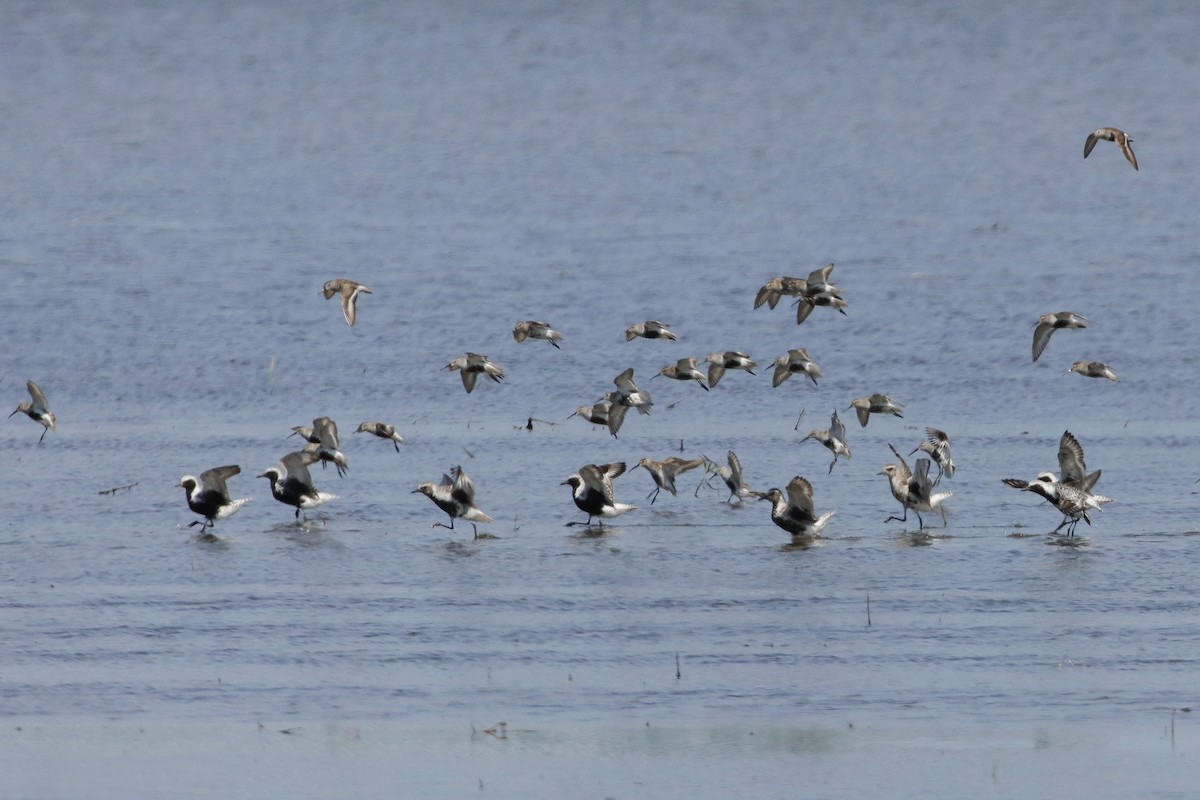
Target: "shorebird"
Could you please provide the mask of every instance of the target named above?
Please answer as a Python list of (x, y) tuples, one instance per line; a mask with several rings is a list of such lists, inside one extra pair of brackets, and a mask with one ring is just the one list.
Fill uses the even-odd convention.
[(730, 492), (726, 502), (732, 502), (735, 498), (740, 502), (746, 497), (753, 494), (748, 485), (743, 482), (740, 460), (733, 450), (729, 450), (727, 455), (728, 466), (718, 465), (706, 457), (704, 459), (710, 469), (724, 481)]
[(1057, 456), (1061, 481), (1051, 472), (1042, 472), (1031, 482), (1006, 477), (1002, 482), (1011, 487), (1024, 491), (1031, 491), (1050, 501), (1064, 516), (1063, 522), (1051, 533), (1056, 532), (1066, 525), (1071, 524), (1068, 535), (1073, 536), (1074, 524), (1081, 518), (1091, 524), (1087, 512), (1113, 500), (1091, 492), (1101, 475), (1101, 470), (1087, 473), (1083, 447), (1068, 429), (1060, 439)]
[(361, 423), (354, 433), (359, 433), (364, 432), (372, 434), (382, 439), (389, 440), (393, 443), (396, 453), (400, 451), (399, 445), (404, 443), (404, 438), (397, 433), (393, 425), (376, 421), (366, 421)]
[(54, 413), (49, 409), (45, 395), (34, 381), (28, 380), (26, 385), (31, 398), (31, 402), (21, 402), (9, 416), (10, 418), (19, 412), (23, 413), (33, 420), (42, 425), (44, 429), (39, 440), (40, 445), (44, 439), (45, 434), (55, 428), (56, 418)]
[(1032, 346), (1032, 360), (1036, 362), (1045, 349), (1051, 336), (1055, 330), (1066, 328), (1071, 329), (1085, 328), (1089, 320), (1073, 312), (1067, 311), (1049, 313), (1041, 315), (1035, 325)]
[(1109, 366), (1100, 362), (1092, 361), (1076, 361), (1067, 371), (1067, 373), (1076, 372), (1086, 377), (1097, 378), (1105, 378), (1115, 382), (1119, 382), (1118, 378)]
[(504, 378), (504, 372), (500, 365), (492, 361), (485, 355), (470, 352), (453, 360), (442, 369), (453, 371), (461, 371), (461, 377), (463, 385), (467, 393), (471, 393), (474, 388), (478, 375), (484, 374), (499, 384)]
[(588, 515), (587, 523), (572, 522), (567, 525), (583, 525), (590, 526), (593, 517), (600, 517), (599, 525), (603, 528), (603, 519), (618, 516), (637, 509), (635, 506), (615, 502), (612, 480), (625, 472), (626, 466), (624, 461), (600, 465), (587, 464), (560, 484), (572, 486), (573, 499), (577, 507)]
[(705, 359), (709, 364), (707, 376), (709, 388), (715, 387), (724, 375), (727, 369), (741, 369), (753, 376), (758, 364), (742, 351), (725, 351), (724, 352), (708, 354)]
[(580, 406), (567, 418), (578, 416), (596, 425), (608, 425), (612, 403), (606, 400), (602, 400), (591, 406)]
[(558, 343), (562, 338), (562, 334), (552, 329), (549, 323), (529, 320), (517, 323), (512, 332), (513, 338), (518, 342), (524, 342), (527, 338), (534, 339), (539, 339), (547, 341), (557, 349), (561, 349)]
[(918, 459), (915, 465), (915, 472), (911, 471), (904, 459), (892, 444), (888, 444), (900, 464), (887, 464), (879, 474), (889, 478), (891, 492), (897, 501), (901, 503), (905, 514), (901, 517), (888, 516), (885, 521), (897, 520), (902, 522), (906, 521), (907, 510), (911, 509), (918, 514), (919, 530), (925, 527), (920, 513), (936, 510), (940, 512), (945, 526), (947, 521), (943, 502), (951, 496), (951, 492), (932, 493), (932, 483), (928, 474), (930, 461), (924, 458)]
[(813, 490), (809, 481), (800, 476), (795, 476), (787, 486), (786, 495), (776, 487), (758, 497), (772, 502), (771, 519), (776, 525), (791, 534), (794, 538), (813, 537), (819, 536), (829, 520), (837, 512), (832, 510), (816, 517), (813, 507)]
[(1084, 157), (1086, 159), (1098, 141), (1103, 140), (1115, 142), (1123, 154), (1136, 171), (1138, 168), (1137, 160), (1131, 145), (1133, 138), (1120, 129), (1109, 127), (1102, 127), (1089, 134), (1085, 142)]
[(813, 382), (814, 386), (818, 385), (817, 379), (822, 377), (821, 367), (809, 358), (806, 349), (802, 348), (788, 350), (790, 351), (775, 360), (775, 368), (772, 381), (773, 388), (778, 386), (794, 374), (804, 374)]
[(286, 438), (293, 436), (298, 436), (307, 442), (315, 444), (320, 444), (320, 439), (314, 432), (314, 428), (307, 426), (294, 426), (292, 429), (293, 433)]
[(320, 461), (334, 463), (340, 478), (348, 471), (348, 464), (344, 455), (340, 450), (339, 440), (336, 423), (330, 418), (325, 416), (314, 419), (313, 424), (313, 434), (317, 441), (308, 445), (306, 449), (314, 453)]
[(788, 296), (799, 297), (804, 293), (807, 283), (805, 279), (787, 276), (781, 276), (772, 279), (762, 286), (757, 292), (754, 303), (754, 309), (766, 303), (770, 309), (774, 309), (782, 296)]
[(698, 358), (680, 358), (675, 365), (665, 366), (660, 369), (659, 375), (682, 381), (694, 380), (706, 391), (710, 390), (705, 381), (706, 375), (696, 367)]
[(796, 321), (798, 325), (803, 323), (817, 306), (833, 308), (843, 315), (847, 315), (845, 310), (848, 304), (840, 295), (841, 290), (837, 288), (836, 292), (820, 292), (811, 296), (803, 295), (796, 301)]
[(604, 394), (604, 400), (610, 403), (607, 425), (611, 434), (615, 438), (622, 424), (626, 413), (629, 408), (635, 408), (642, 414), (649, 414), (649, 409), (654, 405), (649, 392), (639, 389), (633, 380), (634, 368), (628, 368), (617, 376), (613, 382), (617, 390)]
[(867, 397), (855, 398), (847, 408), (854, 408), (861, 426), (866, 427), (872, 413), (879, 414), (890, 414), (902, 418), (903, 407), (886, 395), (877, 393)]
[(336, 495), (317, 491), (314, 486), (308, 466), (319, 461), (316, 452), (302, 450), (287, 454), (275, 465), (257, 476), (270, 479), (272, 495), (277, 501), (295, 507), (295, 517), (299, 518), (302, 510), (307, 510), (334, 499)]
[(834, 454), (834, 458), (826, 474), (830, 474), (840, 455), (847, 459), (851, 459), (851, 453), (845, 441), (845, 428), (835, 409), (832, 415), (829, 430), (812, 430), (801, 442), (811, 438), (819, 442), (827, 448)]
[(661, 490), (666, 489), (672, 496), (677, 496), (675, 480), (678, 475), (705, 464), (705, 458), (687, 460), (673, 456), (661, 461), (657, 461), (647, 457), (640, 459), (635, 468), (640, 467), (645, 468), (651, 475), (656, 485), (656, 489), (648, 497), (652, 506)]
[(356, 319), (356, 309), (358, 297), (361, 293), (372, 293), (372, 289), (349, 279), (340, 278), (325, 282), (323, 289), (323, 293), (326, 300), (330, 299), (336, 294), (340, 295), (341, 306), (345, 320), (349, 326), (354, 327)]
[(639, 336), (649, 339), (654, 339), (663, 338), (671, 340), (677, 340), (677, 336), (669, 330), (667, 325), (657, 321), (648, 320), (643, 323), (637, 323), (632, 325), (626, 329), (625, 334), (626, 341), (631, 341)]
[(193, 512), (201, 515), (205, 519), (192, 521), (189, 526), (202, 525), (202, 533), (215, 525), (215, 520), (223, 519), (233, 514), (251, 499), (249, 498), (231, 499), (226, 484), (227, 479), (240, 473), (240, 466), (231, 465), (210, 469), (201, 473), (198, 479), (191, 475), (183, 476), (177, 486), (185, 489), (188, 506)]
[(919, 452), (925, 452), (932, 458), (933, 462), (938, 468), (938, 475), (933, 484), (938, 485), (943, 474), (949, 478), (954, 478), (955, 466), (951, 457), (951, 444), (948, 435), (943, 431), (930, 427), (925, 427), (927, 439), (919, 444), (909, 455)]
[(449, 515), (452, 523), (448, 526), (436, 522), (432, 527), (445, 527), (453, 531), (455, 518), (460, 518), (472, 524), (475, 539), (480, 538), (476, 527), (477, 523), (490, 523), (494, 521), (475, 505), (473, 483), (460, 466), (454, 466), (448, 475), (443, 475), (440, 483), (423, 482), (411, 493), (420, 493), (426, 495), (443, 511)]

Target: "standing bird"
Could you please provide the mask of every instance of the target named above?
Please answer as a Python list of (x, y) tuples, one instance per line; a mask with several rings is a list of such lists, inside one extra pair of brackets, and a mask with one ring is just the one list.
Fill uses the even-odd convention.
[(839, 456), (843, 456), (847, 459), (851, 459), (851, 453), (845, 441), (845, 428), (835, 409), (832, 415), (829, 430), (812, 430), (801, 442), (811, 438), (819, 442), (827, 448), (834, 454), (834, 458), (829, 467), (827, 474), (831, 473), (832, 469), (836, 464)]
[(588, 515), (587, 523), (569, 522), (568, 526), (581, 524), (590, 527), (593, 517), (600, 517), (599, 525), (603, 528), (603, 519), (615, 517), (637, 509), (632, 505), (617, 503), (614, 498), (613, 479), (623, 474), (627, 467), (623, 461), (600, 465), (589, 464), (580, 468), (578, 473), (570, 475), (561, 485), (568, 485), (572, 487), (573, 499), (577, 507)]
[(561, 349), (558, 343), (562, 338), (562, 334), (552, 329), (549, 323), (529, 320), (517, 323), (512, 332), (513, 338), (518, 342), (523, 342), (528, 338), (545, 340), (557, 349)]
[(233, 514), (248, 502), (251, 498), (231, 499), (226, 484), (227, 479), (240, 473), (240, 466), (230, 465), (206, 470), (200, 474), (199, 479), (190, 475), (183, 476), (177, 486), (185, 489), (188, 506), (193, 512), (201, 515), (205, 519), (192, 521), (189, 526), (202, 525), (202, 533), (215, 524), (215, 520), (225, 518)]
[(727, 369), (743, 369), (751, 375), (755, 375), (754, 370), (758, 365), (746, 354), (739, 351), (723, 351), (725, 352), (708, 354), (705, 359), (709, 364), (707, 376), (709, 388), (715, 387), (722, 377)]
[(1118, 378), (1109, 366), (1100, 362), (1092, 361), (1077, 361), (1065, 372), (1069, 373), (1076, 372), (1086, 377), (1097, 378), (1105, 378), (1115, 382), (1119, 382)]
[(1053, 332), (1059, 329), (1078, 329), (1085, 328), (1090, 320), (1069, 311), (1042, 314), (1035, 324), (1032, 346), (1032, 360), (1036, 362), (1045, 349)]
[(1089, 134), (1085, 142), (1084, 157), (1086, 159), (1098, 141), (1103, 140), (1115, 142), (1123, 154), (1136, 171), (1138, 167), (1136, 157), (1131, 146), (1132, 137), (1120, 129), (1109, 127), (1102, 127)]
[(318, 506), (336, 498), (333, 494), (316, 491), (308, 466), (318, 461), (317, 453), (307, 450), (302, 450), (287, 454), (273, 467), (257, 476), (270, 479), (272, 495), (277, 501), (295, 507), (295, 517), (300, 518), (300, 512)]
[(626, 329), (625, 334), (626, 341), (631, 341), (635, 338), (642, 337), (649, 339), (654, 339), (663, 338), (671, 340), (677, 340), (677, 336), (669, 330), (667, 325), (658, 321), (648, 320), (643, 323), (637, 323), (630, 326)]
[(355, 433), (367, 432), (385, 440), (390, 440), (393, 444), (396, 452), (401, 451), (399, 445), (404, 443), (404, 438), (397, 433), (393, 425), (376, 421), (368, 421), (360, 423)]
[(18, 412), (23, 413), (44, 427), (43, 433), (39, 439), (39, 444), (41, 444), (47, 431), (54, 430), (56, 419), (55, 414), (49, 410), (45, 395), (34, 381), (28, 380), (26, 385), (31, 398), (31, 402), (21, 402), (9, 416), (10, 418)]
[(325, 283), (323, 289), (324, 298), (328, 300), (336, 294), (340, 295), (341, 306), (345, 320), (350, 327), (355, 326), (356, 316), (356, 309), (358, 297), (361, 293), (372, 293), (372, 289), (349, 279), (340, 278), (331, 280)]
[(866, 427), (870, 418), (870, 414), (890, 414), (902, 418), (903, 407), (894, 401), (887, 395), (877, 393), (867, 397), (855, 398), (847, 408), (854, 408), (861, 426)]
[[(1042, 472), (1031, 482), (1009, 478), (1001, 481), (1009, 486), (1024, 491), (1032, 491), (1053, 503), (1064, 516), (1063, 522), (1056, 528), (1055, 532), (1071, 522), (1076, 522), (1081, 518), (1091, 524), (1086, 512), (1112, 500), (1104, 496), (1091, 494), (1101, 475), (1101, 470), (1087, 473), (1083, 447), (1068, 429), (1060, 439), (1057, 456), (1060, 478), (1049, 472)], [(1072, 525), (1067, 535), (1073, 535), (1074, 525)]]
[(795, 538), (809, 538), (819, 536), (825, 527), (829, 519), (835, 515), (835, 509), (816, 517), (813, 506), (813, 490), (810, 482), (800, 476), (795, 476), (788, 485), (786, 497), (778, 488), (772, 488), (767, 493), (759, 495), (760, 499), (768, 500), (772, 503), (771, 518), (776, 525), (789, 533)]
[(672, 496), (677, 496), (675, 480), (678, 475), (705, 464), (705, 458), (687, 460), (673, 456), (661, 461), (657, 461), (646, 457), (641, 459), (635, 467), (645, 468), (651, 475), (657, 487), (648, 497), (652, 506), (661, 490), (666, 489)]
[(499, 384), (504, 378), (504, 372), (500, 365), (492, 361), (485, 355), (470, 352), (453, 360), (443, 368), (452, 372), (461, 370), (461, 377), (463, 385), (467, 393), (471, 393), (474, 388), (478, 375), (483, 374)]
[(670, 378), (683, 381), (694, 380), (707, 392), (709, 388), (705, 381), (706, 375), (696, 367), (698, 358), (680, 358), (675, 365), (665, 366), (660, 369), (660, 375)]
[(818, 385), (817, 379), (822, 377), (821, 367), (809, 358), (806, 349), (802, 348), (788, 350), (790, 351), (775, 360), (775, 368), (772, 381), (773, 388), (778, 386), (794, 374), (804, 374), (813, 382), (814, 386)]
[(736, 498), (739, 503), (746, 497), (752, 494), (748, 485), (743, 482), (740, 460), (733, 450), (727, 452), (728, 466), (720, 466), (705, 457), (708, 467), (724, 481), (730, 492), (726, 502), (731, 502)]
[(925, 427), (927, 439), (919, 444), (909, 455), (912, 455), (920, 451), (929, 454), (938, 469), (938, 475), (933, 484), (938, 485), (943, 474), (949, 478), (954, 478), (955, 466), (952, 460), (950, 439), (945, 432), (931, 427)]
[(445, 527), (453, 531), (455, 518), (461, 518), (472, 524), (475, 539), (479, 538), (476, 523), (490, 523), (494, 521), (475, 505), (473, 484), (461, 466), (454, 466), (448, 475), (443, 475), (440, 483), (423, 482), (411, 493), (420, 493), (426, 495), (443, 511), (449, 515), (452, 523), (448, 526), (436, 522), (432, 527)]
[(336, 423), (330, 418), (322, 416), (313, 420), (313, 435), (317, 440), (316, 444), (311, 443), (305, 448), (315, 453), (318, 459), (323, 462), (334, 463), (340, 478), (348, 471), (348, 464), (344, 455), (340, 450), (338, 434)]
[(941, 513), (944, 528), (946, 524), (944, 501), (951, 496), (952, 492), (932, 493), (932, 483), (928, 474), (930, 463), (928, 459), (921, 458), (916, 461), (915, 472), (911, 472), (904, 459), (892, 444), (888, 444), (900, 464), (887, 464), (879, 474), (888, 476), (892, 495), (902, 504), (905, 516), (899, 517), (889, 516), (885, 521), (897, 520), (902, 522), (906, 521), (907, 510), (912, 509), (917, 513), (920, 529), (924, 528), (922, 513), (937, 510)]

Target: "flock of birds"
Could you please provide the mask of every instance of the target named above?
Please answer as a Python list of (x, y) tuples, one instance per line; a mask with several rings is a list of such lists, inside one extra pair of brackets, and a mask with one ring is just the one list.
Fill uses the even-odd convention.
[[(731, 449), (723, 466), (706, 458), (641, 459), (636, 466), (648, 470), (657, 488), (648, 498), (652, 505), (663, 489), (675, 496), (678, 475), (700, 467), (724, 480), (730, 492), (727, 502), (740, 502), (751, 497), (770, 502), (772, 522), (798, 540), (818, 538), (836, 512), (815, 513), (812, 484), (801, 475), (794, 476), (784, 490), (753, 491), (743, 482), (740, 460)], [(291, 429), (307, 443), (258, 476), (269, 480), (274, 499), (295, 509), (296, 517), (337, 497), (316, 489), (309, 467), (316, 463), (333, 464), (341, 477), (349, 468), (340, 447), (336, 422), (321, 416), (308, 425)], [(938, 512), (946, 525), (945, 502), (953, 493), (937, 490), (942, 478), (954, 477), (950, 438), (944, 431), (928, 426), (925, 439), (908, 455), (923, 453), (911, 468), (894, 445), (888, 444), (896, 459), (878, 474), (887, 476), (891, 493), (902, 507), (902, 515), (885, 519), (905, 522), (910, 509), (917, 515), (919, 530), (925, 530), (924, 514)], [(1066, 527), (1071, 538), (1080, 519), (1091, 525), (1090, 514), (1113, 500), (1093, 492), (1101, 471), (1087, 473), (1082, 446), (1068, 430), (1062, 435), (1058, 452), (1058, 473), (1043, 471), (1032, 480), (1003, 479), (1004, 485), (1039, 495), (1064, 516), (1053, 534)], [(831, 282), (834, 263), (812, 271), (806, 278), (781, 276), (766, 282), (755, 295), (754, 306), (774, 309), (783, 297), (793, 298), (797, 324), (804, 323), (818, 306), (847, 314), (843, 291)], [(586, 526), (632, 512), (638, 507), (616, 501), (613, 480), (627, 472), (626, 462), (587, 464), (561, 482), (571, 487), (573, 502), (587, 517)], [(250, 498), (231, 498), (227, 481), (241, 472), (237, 465), (225, 465), (180, 478), (190, 510), (199, 515), (204, 537), (217, 521), (236, 513)], [(436, 483), (424, 481), (413, 492), (425, 495), (450, 518), (449, 530), (460, 519), (471, 524), (475, 538), (487, 537), (476, 526), (494, 521), (476, 505), (474, 485), (461, 466), (455, 466)], [(615, 377), (614, 388), (591, 406), (581, 406), (571, 415), (605, 427), (616, 438), (630, 407), (648, 415), (654, 403), (649, 393), (635, 384), (633, 367)], [(716, 386), (728, 370), (742, 370), (754, 376), (758, 363), (742, 351), (726, 351), (706, 355), (707, 370), (701, 370), (697, 357), (682, 358), (660, 370), (661, 377), (697, 383), (705, 392)], [(1089, 320), (1073, 311), (1042, 314), (1033, 326), (1032, 359), (1038, 361), (1055, 331), (1086, 328)], [(505, 370), (485, 355), (469, 352), (452, 360), (442, 369), (459, 372), (465, 392), (472, 392), (480, 375), (501, 383)], [(772, 386), (777, 387), (793, 375), (802, 374), (816, 385), (823, 372), (805, 350), (797, 348), (775, 359)], [(358, 299), (373, 290), (355, 281), (339, 277), (323, 285), (326, 300), (338, 295), (346, 325), (356, 325)], [(43, 427), (39, 445), (57, 421), (41, 388), (31, 379), (26, 384), (30, 397), (8, 416), (23, 413)], [(827, 475), (841, 458), (851, 458), (844, 426), (835, 409), (827, 429), (813, 430), (803, 438), (821, 442), (833, 455)], [(902, 417), (904, 408), (889, 396), (877, 393), (850, 401), (863, 428), (874, 414)], [(559, 349), (563, 336), (546, 322), (529, 320), (516, 323), (511, 334), (517, 342), (540, 339)], [(1086, 137), (1085, 159), (1099, 140), (1114, 141), (1132, 166), (1138, 168), (1128, 133), (1105, 126)], [(650, 320), (627, 327), (625, 338), (678, 340), (665, 323)], [(404, 440), (388, 422), (365, 421), (355, 430), (390, 441), (397, 450)], [(1105, 363), (1078, 360), (1066, 371), (1117, 382), (1117, 376)]]

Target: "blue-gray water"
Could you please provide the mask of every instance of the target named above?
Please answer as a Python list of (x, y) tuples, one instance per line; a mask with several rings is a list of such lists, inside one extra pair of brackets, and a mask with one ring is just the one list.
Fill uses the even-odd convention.
[[(1200, 629), (1194, 585), (1197, 361), (1197, 9), (1187, 4), (897, 3), (194, 3), (118, 3), (8, 3), (0, 8), (0, 398), (15, 408), (30, 377), (42, 385), (60, 422), (38, 447), (39, 427), (20, 414), (0, 425), (0, 695), (10, 796), (236, 796), (197, 764), (256, 758), (236, 737), (300, 726), (316, 751), (266, 752), (292, 796), (419, 794), (728, 796), (740, 786), (793, 795), (797, 772), (819, 776), (821, 796), (932, 793), (1181, 796), (1198, 778), (1196, 734), (1170, 710), (1195, 705)], [(755, 489), (809, 477), (819, 510), (838, 509), (819, 547), (793, 550), (762, 502), (729, 508), (691, 472), (651, 507), (644, 470), (617, 479), (617, 499), (642, 506), (605, 537), (580, 537), (565, 477), (586, 463), (668, 456), (738, 452)], [(899, 511), (880, 472), (893, 442), (907, 454), (929, 424), (951, 433), (957, 466), (948, 526), (920, 545), (884, 517)], [(1053, 468), (1061, 431), (1073, 430), (1114, 503), (1097, 515), (1082, 548), (1046, 544), (1059, 514), (999, 482)], [(314, 470), (319, 488), (339, 494), (302, 529), (256, 476), (295, 446), (287, 431), (325, 413), (339, 422), (351, 473)], [(756, 288), (774, 275), (803, 275), (830, 260), (849, 303), (848, 317), (820, 308), (798, 328), (789, 307), (751, 309)], [(230, 490), (254, 501), (217, 526), (220, 544), (196, 543), (178, 477), (230, 462), (243, 466)], [(499, 540), (475, 542), (412, 488), (462, 463)], [(906, 405), (905, 419), (875, 418), (865, 430), (845, 411), (853, 458), (827, 474), (828, 451), (801, 437), (855, 397), (881, 391)], [(651, 417), (629, 416), (619, 440), (567, 414), (599, 397), (629, 365), (658, 401)], [(677, 358), (743, 348), (762, 364), (757, 378), (731, 371), (713, 392), (649, 376)], [(466, 350), (490, 354), (509, 375), (468, 395), (443, 365)], [(1068, 308), (1094, 320), (1087, 330), (1057, 332), (1038, 364), (1028, 358), (1036, 316)], [(818, 389), (799, 376), (772, 390), (769, 362), (792, 347), (806, 347), (826, 373)], [(368, 284), (353, 330), (319, 288), (339, 275)], [(1107, 141), (1083, 160), (1085, 135), (1103, 124), (1130, 131), (1142, 170), (1135, 172)], [(562, 351), (509, 336), (518, 319), (546, 319), (565, 334)], [(350, 432), (365, 418), (393, 421), (408, 441), (401, 451)], [(623, 341), (625, 326), (649, 318), (672, 323), (681, 341)], [(113, 725), (119, 750), (146, 759), (136, 779), (87, 735)], [(1107, 361), (1120, 384), (1063, 373), (1074, 359)], [(165, 754), (135, 735), (146, 728), (191, 745)], [(893, 756), (897, 747), (935, 765), (936, 778)], [(480, 731), (502, 719), (515, 731), (505, 741)], [(108, 780), (63, 771), (64, 762), (93, 767)]]

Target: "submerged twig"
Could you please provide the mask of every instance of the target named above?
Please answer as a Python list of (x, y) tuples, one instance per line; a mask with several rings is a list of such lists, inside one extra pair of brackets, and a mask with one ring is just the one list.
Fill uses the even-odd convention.
[(119, 492), (124, 491), (129, 491), (133, 488), (139, 485), (140, 480), (135, 482), (128, 484), (111, 488), (106, 490), (99, 491), (97, 495), (114, 495)]

